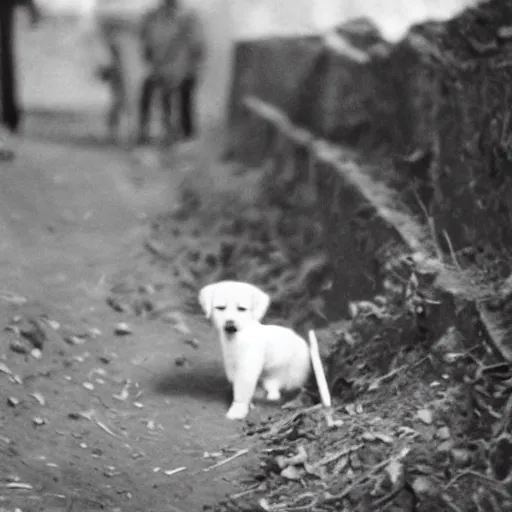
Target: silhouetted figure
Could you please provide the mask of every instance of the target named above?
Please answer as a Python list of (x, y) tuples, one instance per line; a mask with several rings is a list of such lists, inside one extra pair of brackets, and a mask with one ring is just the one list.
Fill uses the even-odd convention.
[(18, 104), (14, 47), (14, 28), (15, 22), (14, 11), (17, 6), (24, 6), (28, 8), (31, 16), (32, 23), (35, 24), (39, 19), (39, 12), (33, 0), (0, 0), (0, 113), (0, 120), (8, 129), (14, 132), (18, 131), (21, 116)]
[(142, 87), (140, 102), (139, 141), (142, 143), (147, 141), (151, 101), (157, 91), (161, 92), (163, 131), (168, 142), (172, 138), (171, 104), (173, 97), (177, 95), (180, 105), (179, 111), (181, 135), (188, 139), (195, 135), (194, 110), (195, 91), (198, 78), (200, 74), (204, 58), (204, 38), (197, 15), (192, 9), (181, 6), (179, 0), (162, 0), (160, 5), (148, 14), (142, 23), (141, 38), (143, 47), (144, 57), (148, 64), (149, 70)]

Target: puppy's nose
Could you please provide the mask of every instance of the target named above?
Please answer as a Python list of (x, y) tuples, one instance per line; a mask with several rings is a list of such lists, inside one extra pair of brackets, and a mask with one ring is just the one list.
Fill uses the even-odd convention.
[(225, 332), (230, 333), (234, 333), (238, 330), (233, 320), (227, 320), (224, 325), (224, 328)]

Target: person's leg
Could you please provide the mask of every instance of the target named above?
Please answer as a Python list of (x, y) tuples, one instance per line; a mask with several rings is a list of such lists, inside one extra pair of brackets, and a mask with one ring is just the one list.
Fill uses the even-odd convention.
[(157, 82), (154, 76), (150, 74), (144, 79), (142, 86), (139, 107), (139, 143), (144, 143), (149, 140), (148, 131), (148, 126), (150, 121), (151, 107), (153, 97), (157, 87)]
[(195, 112), (195, 93), (196, 79), (192, 75), (184, 80), (180, 87), (180, 106), (181, 128), (183, 136), (187, 139), (191, 138), (195, 136), (195, 124), (194, 120)]
[(162, 136), (164, 144), (170, 144), (172, 140), (172, 129), (173, 125), (172, 120), (172, 101), (173, 97), (172, 93), (172, 89), (162, 82), (161, 87), (161, 91), (162, 109), (161, 113), (162, 117)]
[(0, 2), (0, 21), (0, 82), (1, 107), (0, 111), (2, 123), (6, 125), (11, 131), (17, 131), (19, 126), (20, 116), (17, 101), (15, 73), (14, 38), (14, 9), (11, 2)]

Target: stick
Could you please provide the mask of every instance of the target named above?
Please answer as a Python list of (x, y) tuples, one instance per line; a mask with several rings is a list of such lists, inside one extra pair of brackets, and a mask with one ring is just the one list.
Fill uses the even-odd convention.
[(183, 471), (186, 470), (186, 467), (179, 467), (172, 470), (168, 470), (164, 471), (164, 474), (167, 476), (171, 476), (175, 474)]
[(121, 438), (111, 430), (103, 423), (97, 419), (96, 415), (94, 410), (84, 412), (80, 413), (80, 416), (96, 424), (97, 426), (108, 434), (115, 438), (119, 440), (123, 440)]
[(390, 464), (391, 462), (396, 461), (401, 459), (406, 456), (409, 450), (406, 447), (397, 457), (396, 455), (385, 460), (379, 463), (372, 468), (366, 473), (346, 487), (342, 492), (337, 495), (331, 496), (325, 499), (324, 499), (322, 503), (327, 504), (334, 503), (338, 502), (347, 496), (355, 489), (361, 485), (367, 480)]
[(352, 446), (336, 453), (325, 457), (313, 464), (315, 468), (328, 464), (337, 460), (342, 457), (360, 449), (365, 445), (363, 444), (357, 444), (359, 445)]
[(217, 468), (227, 463), (228, 463), (237, 458), (248, 453), (250, 449), (242, 449), (230, 457), (213, 465), (208, 467), (203, 470), (205, 472), (209, 471), (212, 469)]
[(502, 483), (484, 474), (471, 470), (465, 470), (460, 473), (451, 479), (444, 487), (444, 491), (448, 490), (451, 487), (459, 480), (466, 477), (471, 476), (480, 479), (493, 485), (493, 486), (496, 491), (504, 496), (508, 496), (508, 493), (504, 492)]
[(324, 371), (319, 352), (316, 336), (313, 330), (309, 331), (310, 352), (312, 365), (323, 406), (327, 408), (331, 408), (331, 397)]

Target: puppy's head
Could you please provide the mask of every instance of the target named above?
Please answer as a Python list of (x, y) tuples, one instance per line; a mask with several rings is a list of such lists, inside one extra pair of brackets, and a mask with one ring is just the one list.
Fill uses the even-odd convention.
[(254, 321), (260, 321), (266, 313), (270, 303), (270, 296), (258, 288), (248, 283), (233, 281), (223, 281), (208, 285), (201, 289), (199, 295), (199, 302), (207, 318), (211, 319), (217, 329), (228, 336), (234, 336), (248, 324)]

